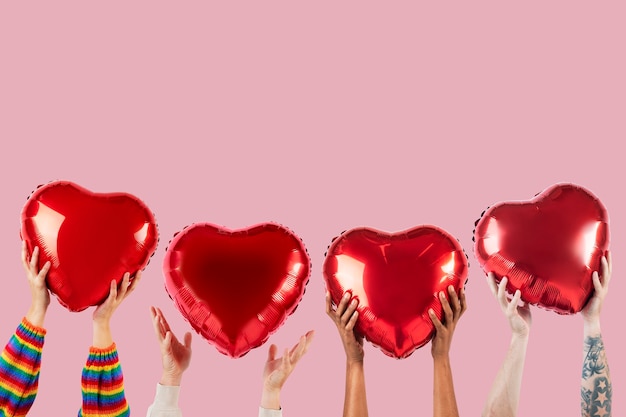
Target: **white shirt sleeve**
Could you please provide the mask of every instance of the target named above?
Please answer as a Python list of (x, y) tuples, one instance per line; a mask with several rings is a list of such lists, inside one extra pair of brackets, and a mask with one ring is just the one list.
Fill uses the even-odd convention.
[(282, 417), (282, 409), (278, 410), (267, 409), (260, 407), (259, 408), (259, 417)]
[(182, 417), (182, 413), (178, 405), (179, 392), (180, 388), (179, 386), (165, 386), (157, 383), (156, 395), (153, 404), (148, 408), (147, 417)]

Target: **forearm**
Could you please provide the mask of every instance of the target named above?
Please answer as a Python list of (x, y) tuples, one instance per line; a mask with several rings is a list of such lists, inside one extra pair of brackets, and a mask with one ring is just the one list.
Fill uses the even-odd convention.
[(34, 402), (37, 392), (41, 361), (41, 353), (44, 341), (45, 329), (35, 326), (26, 318), (19, 325), (0, 356), (0, 416), (25, 416)]
[(451, 368), (450, 364), (449, 355), (437, 356), (433, 357), (434, 367), (433, 404), (433, 413), (434, 417), (458, 417), (459, 415), (455, 395)]
[(93, 335), (92, 346), (101, 349), (105, 349), (109, 347), (113, 344), (113, 340), (112, 335), (110, 328), (110, 323), (107, 319), (106, 321), (94, 320), (93, 323)]
[(346, 381), (343, 417), (367, 417), (368, 415), (366, 396), (365, 382), (363, 362), (347, 362), (346, 369)]
[(524, 365), (528, 341), (528, 336), (519, 336), (513, 335), (507, 355), (496, 377), (488, 397), (482, 416), (485, 417), (491, 416), (496, 417), (513, 417), (516, 415), (519, 402)]
[(25, 317), (31, 324), (39, 328), (43, 328), (45, 316), (47, 311), (47, 307), (42, 306), (35, 303), (33, 303), (30, 307)]
[(583, 360), (581, 384), (581, 414), (583, 417), (600, 415), (598, 416), (611, 417), (612, 395), (612, 387), (607, 359), (601, 333), (599, 320), (595, 320), (590, 322), (585, 322), (584, 329), (583, 356)]
[(123, 375), (115, 345), (113, 344), (104, 349), (94, 347), (90, 348), (88, 359), (83, 370), (81, 383), (82, 387), (83, 405), (78, 417), (100, 416), (104, 415), (111, 417), (128, 417), (130, 413), (124, 392)]
[(262, 392), (261, 404), (261, 408), (271, 410), (280, 410), (280, 389), (270, 389), (264, 388)]

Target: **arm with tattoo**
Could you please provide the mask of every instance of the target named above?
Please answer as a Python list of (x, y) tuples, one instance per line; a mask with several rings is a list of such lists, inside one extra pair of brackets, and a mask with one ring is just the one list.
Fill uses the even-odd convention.
[(581, 416), (586, 417), (611, 417), (612, 387), (606, 354), (600, 328), (600, 312), (602, 304), (607, 293), (612, 269), (610, 259), (603, 257), (601, 262), (602, 266), (602, 277), (595, 271), (592, 277), (594, 285), (595, 293), (583, 310), (584, 326), (583, 360), (581, 384)]
[(608, 364), (601, 335), (585, 337), (583, 352), (583, 364), (581, 386), (581, 413), (583, 417), (611, 417), (612, 389)]

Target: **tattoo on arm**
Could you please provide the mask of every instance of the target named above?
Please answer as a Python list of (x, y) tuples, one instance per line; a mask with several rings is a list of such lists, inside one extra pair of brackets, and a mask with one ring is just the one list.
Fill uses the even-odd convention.
[[(601, 337), (586, 337), (584, 346), (586, 354), (583, 362), (581, 396), (581, 409), (583, 417), (611, 417), (612, 393), (612, 387), (603, 343)], [(593, 389), (588, 389), (588, 385), (587, 380), (593, 384)]]

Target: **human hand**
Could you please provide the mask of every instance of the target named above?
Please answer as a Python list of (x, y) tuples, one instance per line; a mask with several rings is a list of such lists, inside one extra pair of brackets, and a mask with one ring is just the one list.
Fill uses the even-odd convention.
[(498, 285), (495, 281), (495, 274), (491, 271), (487, 276), (487, 280), (490, 288), (500, 305), (501, 309), (505, 313), (514, 336), (525, 338), (529, 336), (530, 328), (532, 322), (532, 318), (529, 304), (525, 303), (521, 306), (518, 306), (521, 299), (521, 292), (517, 289), (511, 300), (507, 300), (506, 287), (508, 281), (508, 277), (503, 277)]
[(297, 363), (307, 351), (314, 335), (314, 331), (310, 331), (301, 337), (298, 343), (290, 349), (285, 349), (283, 356), (279, 358), (276, 358), (278, 347), (273, 344), (269, 347), (268, 356), (263, 373), (263, 390), (261, 404), (261, 408), (272, 409), (280, 409), (280, 392), (287, 379), (294, 369)]
[(44, 320), (47, 309), (50, 303), (50, 296), (49, 291), (46, 285), (46, 277), (51, 265), (48, 260), (39, 271), (38, 267), (39, 248), (35, 246), (30, 261), (28, 258), (27, 242), (23, 241), (21, 254), (22, 262), (29, 284), (31, 295), (31, 303), (26, 318), (32, 324), (39, 327), (43, 327)]
[(610, 253), (607, 253), (607, 257), (603, 256), (601, 259), (601, 275), (596, 271), (593, 272), (592, 277), (594, 288), (594, 293), (585, 306), (581, 311), (584, 320), (586, 325), (595, 325), (599, 326), (601, 309), (605, 298), (608, 292), (608, 288), (612, 272), (612, 262)]
[(130, 275), (127, 271), (124, 275), (118, 290), (117, 282), (113, 279), (110, 284), (110, 290), (109, 295), (105, 301), (99, 305), (98, 305), (93, 314), (93, 321), (101, 323), (109, 323), (112, 316), (115, 311), (124, 300), (133, 292), (141, 278), (141, 271), (138, 271), (132, 281), (130, 279)]
[(300, 359), (306, 353), (314, 335), (314, 331), (311, 330), (301, 337), (298, 343), (290, 349), (285, 349), (283, 356), (279, 358), (276, 358), (278, 347), (273, 344), (269, 347), (268, 356), (264, 369), (263, 375), (264, 381), (264, 389), (272, 391), (279, 391), (282, 387)]
[(438, 296), (443, 308), (444, 318), (444, 324), (438, 319), (433, 309), (429, 309), (428, 313), (435, 327), (436, 333), (431, 344), (431, 353), (433, 358), (444, 357), (448, 357), (453, 334), (457, 323), (460, 318), (467, 309), (464, 287), (460, 289), (460, 297), (458, 297), (453, 286), (449, 285), (447, 289), (451, 300), (451, 305), (443, 291), (439, 292)]
[(345, 292), (336, 309), (332, 310), (332, 303), (330, 293), (326, 292), (326, 313), (336, 325), (340, 335), (343, 344), (346, 357), (348, 363), (362, 363), (364, 359), (363, 337), (355, 334), (354, 330), (359, 314), (357, 310), (358, 304), (358, 300), (354, 297), (350, 302), (351, 293)]
[(181, 343), (172, 332), (168, 323), (160, 309), (150, 306), (154, 331), (160, 346), (162, 361), (162, 376), (160, 382), (161, 385), (170, 386), (179, 386), (184, 372), (188, 368), (191, 358), (191, 344), (192, 336), (190, 332), (185, 333), (184, 338), (184, 343)]

